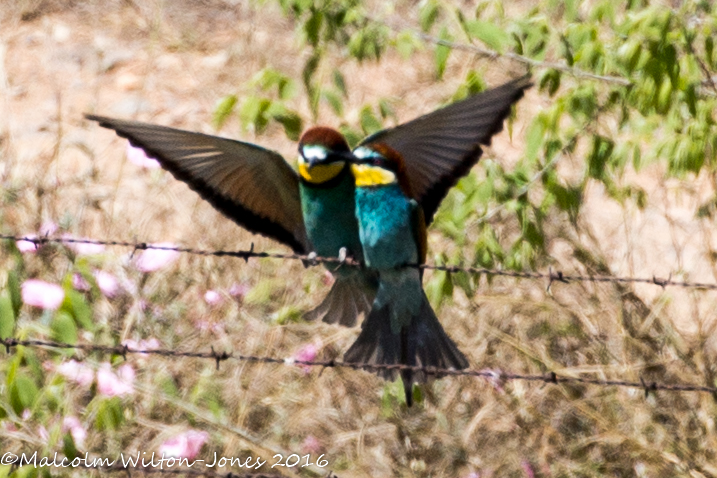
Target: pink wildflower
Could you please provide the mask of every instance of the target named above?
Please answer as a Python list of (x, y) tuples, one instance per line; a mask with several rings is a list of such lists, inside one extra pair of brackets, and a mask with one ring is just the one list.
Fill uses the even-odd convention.
[[(152, 272), (164, 268), (176, 260), (179, 256), (179, 252), (175, 250), (159, 249), (145, 249), (136, 261), (136, 267), (143, 272)], [(159, 243), (153, 245), (160, 247), (175, 247), (175, 245), (171, 243)]]
[(234, 283), (229, 289), (229, 294), (239, 300), (242, 300), (250, 290), (250, 286), (244, 284), (240, 284)]
[(64, 418), (62, 428), (64, 432), (69, 431), (71, 435), (76, 446), (81, 448), (84, 444), (84, 442), (87, 436), (87, 432), (78, 418), (73, 416), (68, 416)]
[[(27, 240), (19, 240), (15, 242), (18, 249), (21, 253), (33, 253), (38, 250), (38, 246), (35, 242)], [(25, 235), (26, 238), (31, 239), (35, 239), (38, 237), (34, 235)]]
[(160, 167), (160, 163), (156, 160), (148, 157), (143, 149), (132, 146), (128, 141), (126, 151), (126, 156), (129, 161), (134, 164), (140, 167), (148, 169), (156, 169)]
[(521, 466), (526, 476), (526, 478), (535, 478), (535, 474), (529, 462), (529, 461), (524, 459), (521, 464)]
[(71, 360), (56, 367), (56, 371), (66, 378), (83, 386), (89, 386), (94, 380), (94, 370), (88, 366), (81, 362), (78, 362), (74, 360)]
[(207, 304), (211, 306), (218, 306), (223, 302), (223, 298), (217, 291), (213, 290), (208, 290), (204, 295), (204, 299)]
[(133, 391), (133, 383), (135, 374), (133, 368), (128, 363), (120, 366), (116, 374), (112, 371), (109, 363), (103, 363), (97, 372), (97, 387), (100, 394), (111, 397), (131, 394)]
[(203, 445), (209, 439), (209, 434), (204, 431), (189, 430), (173, 437), (163, 443), (159, 449), (159, 453), (164, 457), (185, 458), (192, 460), (198, 455)]
[(90, 289), (90, 285), (84, 278), (80, 273), (74, 273), (72, 277), (72, 283), (74, 289), (82, 291), (86, 291)]
[[(322, 344), (307, 344), (300, 349), (294, 356), (294, 360), (299, 361), (305, 361), (310, 362), (315, 360), (319, 349)], [(311, 367), (307, 365), (302, 365), (303, 369), (305, 373), (310, 373)]]
[(103, 295), (109, 298), (114, 297), (117, 293), (119, 289), (119, 284), (116, 278), (111, 274), (102, 270), (98, 270), (93, 273), (98, 286)]
[(25, 280), (21, 287), (22, 291), (22, 298), (23, 302), (29, 305), (39, 307), (45, 309), (56, 310), (62, 303), (65, 295), (63, 289), (58, 285), (35, 279)]
[(301, 447), (302, 453), (309, 454), (317, 454), (321, 451), (322, 447), (318, 439), (314, 435), (309, 435), (302, 441)]
[(199, 319), (194, 321), (194, 325), (198, 330), (203, 331), (209, 331), (217, 335), (221, 335), (225, 333), (224, 324), (220, 322), (215, 322), (204, 319)]
[(44, 222), (41, 226), (39, 231), (42, 236), (50, 236), (55, 233), (58, 229), (58, 228), (57, 224), (52, 221), (49, 220)]

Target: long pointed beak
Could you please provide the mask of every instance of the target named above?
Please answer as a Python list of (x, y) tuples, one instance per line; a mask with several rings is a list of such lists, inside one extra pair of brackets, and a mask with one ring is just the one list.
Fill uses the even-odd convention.
[(319, 164), (321, 160), (318, 159), (314, 157), (312, 157), (312, 158), (308, 160), (307, 167), (307, 168), (310, 172), (311, 170), (315, 165)]

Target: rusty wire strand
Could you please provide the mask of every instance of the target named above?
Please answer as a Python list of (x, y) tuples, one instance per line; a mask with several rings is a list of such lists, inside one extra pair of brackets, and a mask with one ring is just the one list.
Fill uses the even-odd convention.
[[(324, 257), (309, 254), (283, 253), (255, 251), (253, 242), (249, 250), (207, 250), (187, 247), (155, 245), (144, 242), (133, 242), (117, 240), (102, 240), (64, 237), (66, 238), (38, 237), (0, 234), (0, 239), (31, 242), (39, 246), (50, 243), (71, 244), (87, 244), (109, 246), (129, 247), (135, 250), (165, 250), (202, 256), (237, 257), (247, 261), (251, 258), (266, 258), (290, 260), (300, 260), (309, 265), (326, 264), (335, 264), (361, 268), (364, 264), (352, 258)], [(462, 273), (509, 277), (520, 279), (548, 280), (548, 289), (555, 282), (569, 283), (574, 282), (617, 283), (639, 283), (656, 285), (665, 288), (669, 286), (706, 290), (717, 290), (717, 283), (696, 282), (673, 280), (671, 274), (665, 279), (655, 277), (630, 277), (595, 275), (566, 274), (561, 271), (536, 272), (530, 271), (516, 271), (467, 266), (460, 264), (450, 265), (428, 264), (414, 264), (401, 266), (429, 270), (435, 270), (450, 273)]]
[(346, 362), (335, 360), (301, 360), (266, 356), (244, 355), (226, 351), (218, 352), (213, 349), (207, 352), (189, 351), (181, 351), (170, 349), (137, 349), (124, 345), (117, 346), (93, 344), (75, 344), (33, 339), (23, 340), (12, 338), (0, 339), (9, 354), (13, 347), (21, 346), (43, 348), (71, 349), (117, 355), (126, 358), (128, 354), (155, 355), (169, 357), (188, 357), (215, 360), (218, 368), (220, 363), (231, 359), (244, 362), (303, 366), (327, 368), (346, 368), (357, 370), (377, 371), (382, 370), (409, 370), (435, 376), (464, 376), (479, 377), (502, 381), (516, 380), (557, 384), (564, 383), (576, 383), (599, 386), (612, 386), (641, 389), (647, 394), (658, 390), (674, 392), (699, 392), (717, 394), (717, 387), (688, 384), (660, 383), (655, 381), (647, 382), (641, 376), (639, 382), (634, 381), (602, 379), (559, 375), (552, 371), (539, 375), (487, 370), (466, 369), (462, 370), (439, 368), (431, 366), (416, 366), (400, 364), (389, 365)]

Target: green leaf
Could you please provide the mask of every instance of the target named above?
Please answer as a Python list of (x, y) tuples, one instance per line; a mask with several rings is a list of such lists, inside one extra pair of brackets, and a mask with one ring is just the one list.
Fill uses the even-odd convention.
[(374, 133), (382, 129), (382, 124), (380, 120), (375, 116), (371, 107), (367, 105), (363, 107), (360, 113), (360, 121), (361, 127), (365, 135), (369, 135)]
[(117, 430), (124, 421), (121, 402), (118, 397), (113, 397), (109, 399), (103, 400), (99, 403), (96, 417), (95, 426), (99, 431), (108, 431)]
[(439, 4), (434, 1), (428, 1), (420, 8), (419, 13), (419, 24), (423, 32), (428, 32), (434, 24), (438, 18), (440, 11)]
[(19, 314), (19, 312), (22, 305), (21, 288), (20, 281), (18, 278), (17, 272), (11, 269), (8, 273), (8, 290), (12, 304), (13, 310), (16, 318)]
[(320, 10), (316, 10), (312, 9), (311, 15), (304, 25), (304, 31), (306, 35), (308, 41), (311, 46), (316, 47), (319, 42), (321, 28), (324, 18), (323, 14)]
[(69, 431), (64, 433), (63, 440), (63, 452), (67, 459), (71, 461), (72, 460), (79, 455), (74, 439)]
[[(451, 50), (449, 46), (442, 44), (438, 44), (435, 48), (435, 52), (436, 74), (438, 80), (442, 79), (445, 71), (446, 66)], [(451, 41), (451, 38), (446, 27), (443, 27), (439, 36), (440, 40)]]
[(392, 107), (387, 100), (383, 99), (379, 99), (379, 108), (380, 114), (383, 119), (390, 117), (396, 120), (396, 116), (395, 112)]
[(345, 124), (341, 124), (339, 127), (339, 130), (346, 139), (350, 147), (353, 148), (366, 136), (362, 134), (358, 131)]
[(479, 93), (485, 90), (487, 86), (482, 76), (476, 71), (471, 69), (467, 74), (464, 82), (457, 90), (452, 97), (452, 101), (458, 101), (465, 98)]
[(614, 141), (599, 135), (593, 136), (592, 149), (588, 156), (588, 175), (593, 178), (601, 180), (605, 178), (605, 169), (614, 149)]
[(493, 49), (500, 53), (504, 53), (511, 39), (510, 35), (498, 26), (490, 22), (478, 20), (473, 20), (465, 22), (465, 29), (471, 37), (478, 39)]
[(345, 79), (343, 75), (340, 70), (334, 68), (333, 75), (333, 83), (344, 98), (348, 98), (348, 94)]
[(315, 87), (313, 79), (319, 67), (321, 57), (319, 52), (315, 51), (313, 55), (307, 60), (302, 71), (302, 78), (304, 86), (306, 90), (310, 109), (315, 119), (318, 113), (318, 105), (319, 93)]
[(34, 381), (28, 377), (18, 372), (10, 386), (9, 395), (10, 404), (14, 411), (18, 415), (22, 415), (23, 411), (27, 409), (31, 409), (35, 403), (38, 393), (38, 389)]
[(461, 273), (453, 273), (453, 281), (455, 285), (462, 289), (468, 298), (471, 298), (475, 293), (475, 289), (472, 277), (469, 273), (459, 272)]
[[(452, 274), (444, 271), (435, 271), (430, 281), (426, 284), (425, 289), (426, 294), (430, 302), (437, 308), (446, 300), (451, 300), (453, 296), (453, 291), (454, 287)], [(445, 264), (447, 259), (443, 253), (435, 259), (437, 264)]]
[(526, 137), (525, 158), (530, 162), (535, 161), (537, 157), (544, 138), (545, 132), (543, 121), (541, 121), (540, 117), (536, 117), (532, 122), (528, 130)]
[(15, 314), (13, 307), (12, 300), (8, 291), (3, 291), (0, 295), (0, 339), (5, 339), (11, 337), (13, 334), (15, 326)]
[(64, 311), (58, 311), (53, 318), (51, 325), (52, 336), (53, 340), (64, 343), (73, 344), (77, 343), (78, 336), (76, 324), (72, 316), (68, 313)]
[(92, 309), (87, 303), (83, 294), (73, 289), (70, 286), (65, 288), (65, 298), (59, 310), (69, 313), (74, 319), (77, 325), (88, 331), (93, 331), (95, 327), (92, 317)]
[(539, 87), (542, 92), (546, 90), (551, 97), (555, 95), (560, 86), (561, 80), (561, 75), (560, 71), (553, 69), (546, 69), (542, 74), (539, 81)]
[(404, 60), (408, 60), (410, 58), (414, 51), (418, 50), (423, 44), (418, 40), (413, 32), (408, 30), (406, 30), (401, 32), (395, 37), (394, 44), (397, 51)]
[(257, 133), (263, 132), (268, 123), (268, 119), (265, 114), (268, 109), (272, 105), (271, 101), (265, 98), (261, 98), (254, 96), (249, 96), (243, 102), (239, 114), (242, 125), (245, 129), (251, 128)]
[(343, 115), (343, 102), (339, 94), (337, 94), (333, 91), (329, 90), (322, 90), (322, 96), (331, 107), (334, 112), (337, 116), (342, 117)]
[(273, 118), (283, 126), (286, 136), (293, 141), (297, 141), (303, 129), (303, 121), (299, 114), (290, 110), (286, 110), (281, 113), (274, 114)]
[(223, 126), (230, 115), (231, 115), (238, 100), (236, 95), (229, 95), (220, 100), (217, 106), (214, 111), (213, 118), (213, 125), (216, 130), (220, 130)]
[(297, 307), (293, 306), (285, 306), (280, 309), (274, 316), (274, 321), (279, 325), (286, 325), (290, 323), (298, 323), (301, 321), (302, 313)]

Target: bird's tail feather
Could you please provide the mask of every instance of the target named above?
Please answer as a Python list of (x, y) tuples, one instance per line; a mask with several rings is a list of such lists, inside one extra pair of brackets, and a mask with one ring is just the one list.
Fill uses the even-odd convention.
[[(467, 359), (447, 334), (439, 322), (427, 298), (423, 292), (421, 306), (418, 313), (412, 317), (410, 324), (402, 329), (399, 335), (391, 331), (390, 304), (372, 311), (362, 325), (362, 332), (344, 356), (344, 361), (350, 363), (363, 363), (385, 365), (398, 364), (427, 367), (431, 366), (442, 369), (466, 369), (469, 365)], [(412, 386), (414, 382), (426, 382), (428, 378), (424, 371), (401, 370), (401, 375), (408, 405), (412, 404)], [(397, 370), (382, 369), (375, 372), (384, 379), (394, 379), (399, 374)], [(435, 377), (441, 374), (430, 374)]]
[(355, 325), (359, 315), (368, 316), (376, 291), (376, 285), (371, 283), (370, 279), (361, 273), (354, 273), (349, 275), (337, 275), (334, 283), (328, 294), (318, 306), (303, 315), (304, 320), (314, 321), (320, 318), (327, 323), (337, 323), (343, 326), (351, 327)]

